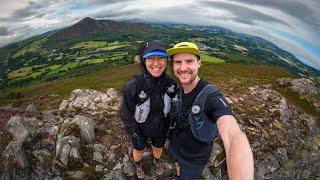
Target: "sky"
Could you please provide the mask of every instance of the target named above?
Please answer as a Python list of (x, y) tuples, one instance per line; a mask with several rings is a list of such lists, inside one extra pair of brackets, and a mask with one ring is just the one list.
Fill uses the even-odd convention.
[(178, 23), (194, 25), (211, 25), (220, 26), (236, 32), (248, 34), (261, 37), (272, 42), (281, 48), (291, 53), (304, 63), (320, 70), (320, 0), (213, 0), (124, 0), (45, 0), (0, 0), (0, 47), (36, 35), (59, 28), (69, 26), (86, 17), (97, 19), (122, 20), (139, 18), (149, 22), (159, 22)]

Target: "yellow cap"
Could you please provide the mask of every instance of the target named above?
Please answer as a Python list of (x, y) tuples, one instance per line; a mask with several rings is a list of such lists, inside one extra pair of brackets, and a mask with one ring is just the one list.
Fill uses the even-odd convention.
[(171, 56), (172, 56), (179, 53), (188, 53), (196, 55), (200, 57), (200, 52), (196, 44), (189, 42), (181, 42), (176, 44), (173, 46), (174, 47), (169, 49), (165, 52)]

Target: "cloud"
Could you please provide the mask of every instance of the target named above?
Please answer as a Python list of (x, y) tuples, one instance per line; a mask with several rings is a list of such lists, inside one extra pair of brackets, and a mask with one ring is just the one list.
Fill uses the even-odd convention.
[(142, 11), (137, 9), (125, 10), (112, 9), (110, 10), (105, 10), (101, 11), (96, 14), (95, 14), (92, 16), (93, 18), (102, 19), (119, 18), (128, 16), (132, 15), (136, 15)]
[(279, 10), (296, 18), (306, 22), (315, 27), (320, 28), (320, 16), (319, 11), (320, 5), (319, 3), (315, 3), (315, 1), (308, 1), (292, 0), (288, 1), (282, 0), (283, 1), (275, 0), (269, 0), (265, 1), (257, 0), (227, 0), (229, 1), (247, 4), (248, 5), (257, 5), (263, 7), (267, 7)]
[(6, 27), (0, 27), (0, 36), (5, 36), (9, 35), (8, 31)]
[(125, 3), (123, 2), (134, 1), (132, 0), (85, 0), (84, 4), (88, 6), (103, 5), (109, 5), (117, 3)]
[(258, 21), (283, 24), (283, 25), (290, 26), (290, 25), (282, 20), (272, 16), (263, 13), (253, 9), (244, 6), (233, 4), (221, 2), (205, 1), (200, 1), (199, 3), (204, 6), (213, 8), (218, 9), (222, 9), (230, 12), (235, 16), (230, 16), (229, 18), (240, 23), (242, 23), (250, 25), (255, 25), (257, 20)]

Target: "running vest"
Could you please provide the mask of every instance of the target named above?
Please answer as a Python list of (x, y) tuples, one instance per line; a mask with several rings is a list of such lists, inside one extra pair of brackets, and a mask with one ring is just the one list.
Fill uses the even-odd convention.
[[(147, 119), (150, 112), (150, 101), (151, 93), (147, 85), (146, 86), (146, 81), (145, 76), (137, 76), (136, 79), (137, 87), (136, 91), (138, 94), (138, 99), (136, 107), (134, 116), (136, 121), (139, 123), (144, 123)], [(175, 92), (175, 88), (176, 88), (174, 84), (170, 84), (169, 85), (170, 81), (164, 81), (163, 83), (165, 84), (161, 85), (160, 84), (162, 100), (164, 102), (160, 102), (158, 103), (163, 103), (163, 108), (164, 118), (165, 116), (166, 118), (170, 111), (171, 107), (171, 98)]]
[[(188, 116), (188, 120), (193, 136), (200, 141), (203, 142), (210, 144), (214, 138), (218, 135), (218, 130), (215, 122), (207, 117), (205, 113), (205, 102), (208, 95), (218, 90), (213, 85), (209, 84), (208, 83), (201, 91), (197, 96), (192, 105), (191, 110), (191, 111)], [(172, 99), (172, 110), (170, 114), (171, 122), (170, 129), (174, 128), (176, 121), (180, 119), (181, 101), (181, 93), (179, 97), (178, 94), (176, 97)]]

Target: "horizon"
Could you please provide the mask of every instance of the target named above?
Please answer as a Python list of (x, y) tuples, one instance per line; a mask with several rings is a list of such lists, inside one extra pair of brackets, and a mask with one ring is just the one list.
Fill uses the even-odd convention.
[(149, 2), (140, 0), (112, 0), (107, 2), (100, 0), (91, 1), (87, 0), (82, 1), (76, 0), (72, 2), (47, 2), (43, 0), (36, 0), (24, 2), (3, 0), (0, 10), (0, 47), (1, 47), (50, 31), (70, 26), (75, 23), (86, 17), (90, 17), (97, 20), (106, 19), (120, 21), (134, 19), (140, 19), (152, 23), (163, 23), (182, 24), (206, 26), (218, 26), (236, 32), (260, 37), (271, 42), (280, 48), (289, 52), (304, 64), (320, 70), (320, 14), (317, 10), (320, 6), (320, 2), (308, 1), (302, 4), (298, 0), (294, 0), (290, 3), (280, 2), (273, 0), (267, 2), (256, 0), (241, 0), (236, 2), (233, 0), (223, 0), (201, 1), (188, 0), (184, 2), (158, 1)]

